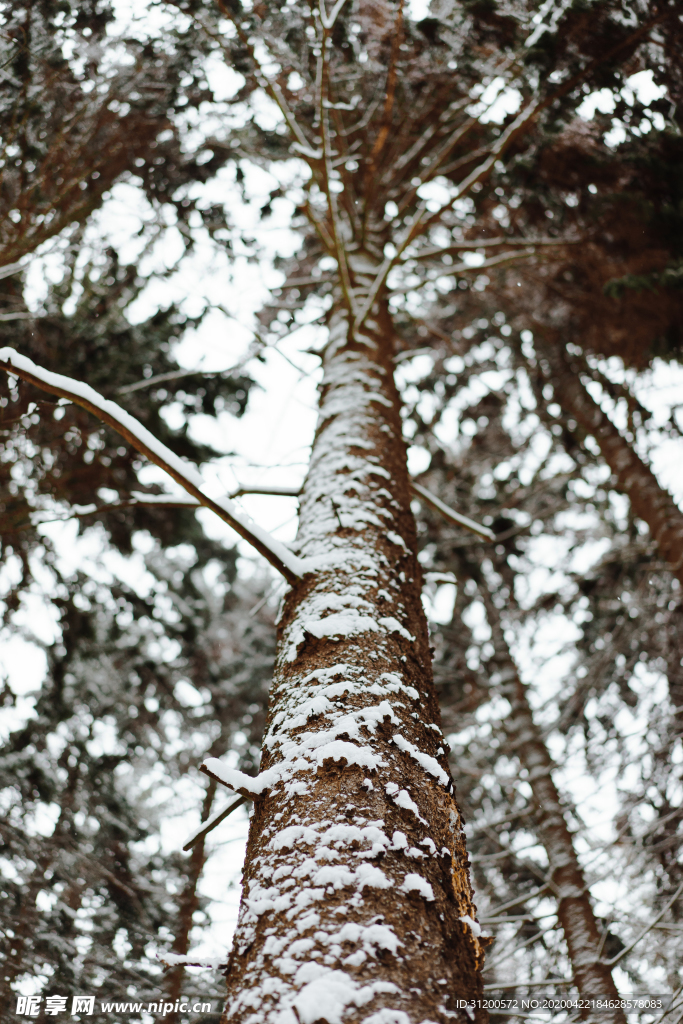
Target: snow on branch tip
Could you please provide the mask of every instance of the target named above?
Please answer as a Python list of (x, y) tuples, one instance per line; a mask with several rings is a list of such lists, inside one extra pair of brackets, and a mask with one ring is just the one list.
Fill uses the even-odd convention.
[(83, 407), (120, 434), (137, 450), (165, 471), (203, 506), (211, 509), (271, 563), (289, 583), (293, 583), (306, 572), (305, 564), (284, 545), (240, 512), (227, 497), (213, 498), (205, 493), (205, 482), (197, 471), (163, 444), (136, 419), (113, 401), (105, 399), (86, 383), (44, 369), (9, 347), (0, 348), (0, 368), (44, 390), (69, 400)]

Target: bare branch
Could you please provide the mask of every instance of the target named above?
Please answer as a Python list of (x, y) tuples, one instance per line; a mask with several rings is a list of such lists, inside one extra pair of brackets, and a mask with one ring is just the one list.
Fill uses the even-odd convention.
[[(65, 521), (70, 518), (82, 517), (112, 510), (141, 507), (162, 508), (200, 508), (206, 503), (190, 496), (149, 495), (134, 493), (131, 501), (114, 502), (52, 520), (42, 521), (34, 525), (42, 525), (46, 522)], [(446, 519), (489, 541), (505, 539), (511, 531), (498, 535), (487, 527), (480, 525), (446, 505), (441, 500), (415, 481), (411, 481), (411, 488), (416, 495), (437, 511)], [(238, 488), (229, 495), (230, 499), (252, 494), (292, 497), (299, 497), (302, 489), (282, 486), (247, 486)], [(515, 532), (526, 527), (518, 527)]]
[(602, 962), (610, 967), (616, 964), (634, 948), (640, 941), (659, 921), (673, 905), (683, 891), (683, 882), (676, 891), (674, 895), (656, 917), (639, 933), (635, 939), (615, 956), (609, 960)]
[(44, 390), (74, 402), (92, 413), (129, 441), (134, 447), (166, 472), (202, 505), (212, 510), (269, 561), (291, 584), (304, 574), (304, 563), (283, 545), (254, 523), (242, 516), (227, 498), (215, 499), (205, 494), (205, 482), (196, 470), (165, 446), (134, 418), (114, 402), (104, 399), (87, 384), (43, 369), (11, 348), (2, 348), (0, 352), (0, 368), (25, 380)]
[(20, 262), (15, 262), (0, 268), (0, 280), (19, 272), (26, 268), (28, 265)]
[[(518, 252), (504, 253), (490, 258), (477, 265), (461, 263), (440, 268), (439, 277), (445, 277), (457, 274), (477, 272), (507, 263), (536, 255), (534, 248), (529, 248)], [(393, 295), (404, 294), (415, 291), (429, 283), (433, 280), (428, 278), (418, 284), (390, 290)]]
[[(279, 86), (269, 80), (263, 71), (248, 37), (244, 32), (238, 20), (222, 0), (217, 0), (217, 4), (223, 15), (232, 22), (239, 36), (241, 42), (248, 51), (254, 66), (254, 75), (258, 83), (273, 100), (280, 109), (287, 124), (299, 147), (299, 151), (304, 155), (314, 152), (290, 108)], [(212, 32), (201, 20), (197, 19), (203, 30), (220, 45), (221, 49), (230, 57), (229, 51), (218, 33)]]
[(508, 238), (501, 237), (485, 239), (473, 239), (451, 244), (445, 247), (436, 247), (422, 251), (404, 259), (417, 260), (435, 259), (453, 253), (465, 251), (471, 251), (481, 248), (494, 248), (500, 246), (528, 246), (561, 246), (581, 244), (586, 239), (576, 239), (542, 238), (538, 239), (524, 238)]
[(413, 480), (411, 486), (414, 493), (442, 515), (446, 519), (471, 531), (491, 541), (496, 539), (495, 533), (487, 527), (480, 525), (446, 505), (436, 496)]
[(254, 352), (230, 369), (223, 371), (204, 371), (200, 369), (170, 371), (145, 378), (130, 385), (126, 385), (117, 389), (117, 394), (128, 394), (157, 384), (181, 379), (186, 377), (198, 375), (208, 378), (227, 376), (242, 368), (252, 357)]
[(488, 157), (457, 185), (449, 201), (428, 217), (424, 207), (422, 214), (416, 217), (393, 256), (387, 257), (378, 270), (365, 302), (354, 323), (354, 329), (361, 327), (385, 282), (390, 271), (400, 258), (407, 247), (432, 224), (437, 222), (446, 211), (452, 208), (453, 204), (469, 192), (475, 184), (485, 179), (490, 173), (498, 160), (519, 135), (523, 134), (534, 122), (540, 113), (569, 92), (596, 67), (607, 61), (618, 52), (648, 33), (655, 24), (672, 14), (670, 10), (658, 15), (612, 49), (596, 58), (542, 100), (536, 97), (526, 106), (502, 134), (491, 148)]
[(222, 810), (214, 815), (207, 821), (202, 823), (196, 831), (192, 833), (182, 848), (185, 852), (190, 850), (203, 839), (234, 811), (247, 802), (247, 797), (240, 796), (237, 800), (234, 801)]

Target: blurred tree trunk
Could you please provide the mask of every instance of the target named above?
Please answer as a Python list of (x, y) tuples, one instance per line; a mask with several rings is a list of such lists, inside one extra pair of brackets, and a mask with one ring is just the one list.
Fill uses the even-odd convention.
[[(548, 857), (549, 866), (548, 879), (553, 893), (557, 900), (557, 913), (567, 944), (574, 982), (582, 999), (620, 999), (609, 967), (599, 961), (603, 943), (599, 926), (594, 914), (584, 876), (565, 817), (565, 807), (553, 779), (553, 772), (556, 768), (541, 731), (535, 723), (526, 685), (522, 681), (506, 638), (499, 611), (488, 586), (483, 581), (478, 589), (485, 606), (498, 666), (503, 680), (501, 689), (511, 705), (512, 713), (504, 723), (508, 747), (528, 774), (527, 779), (532, 791), (536, 812), (533, 825)], [(605, 1018), (624, 1024), (626, 1018), (620, 1010)], [(587, 1009), (580, 1014), (585, 1020), (592, 1015)]]
[(640, 459), (633, 446), (620, 432), (588, 392), (581, 379), (582, 366), (580, 360), (573, 360), (559, 343), (549, 342), (543, 344), (541, 355), (546, 362), (546, 374), (563, 409), (574, 417), (579, 425), (594, 437), (615, 479), (615, 487), (628, 497), (633, 513), (646, 523), (662, 557), (683, 584), (683, 514), (667, 490), (660, 485), (651, 469)]

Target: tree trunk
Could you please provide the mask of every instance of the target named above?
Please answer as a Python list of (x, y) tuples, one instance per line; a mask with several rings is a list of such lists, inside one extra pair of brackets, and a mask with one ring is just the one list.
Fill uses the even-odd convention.
[[(599, 998), (619, 999), (619, 995), (609, 967), (599, 961), (602, 940), (599, 927), (594, 915), (584, 877), (564, 815), (564, 808), (552, 776), (556, 767), (540, 731), (534, 720), (526, 686), (520, 679), (512, 654), (505, 638), (499, 612), (486, 585), (481, 585), (479, 589), (485, 605), (493, 642), (504, 683), (504, 692), (513, 709), (504, 724), (508, 739), (508, 746), (527, 771), (536, 811), (534, 826), (548, 856), (550, 885), (557, 900), (559, 922), (563, 930), (572, 966), (573, 978), (581, 999)], [(625, 1016), (620, 1010), (606, 1015), (604, 1019), (625, 1024)], [(581, 1011), (584, 1019), (591, 1017), (590, 1011)]]
[(551, 342), (540, 351), (546, 357), (550, 370), (549, 379), (553, 386), (556, 399), (565, 411), (571, 414), (583, 428), (595, 438), (607, 463), (615, 477), (617, 488), (628, 497), (634, 513), (647, 524), (661, 554), (677, 577), (683, 584), (683, 515), (671, 496), (658, 482), (652, 471), (638, 456), (629, 442), (625, 439), (585, 388), (580, 378), (581, 366), (573, 364), (560, 345)]
[(338, 311), (331, 318), (318, 425), (301, 502), (298, 543), (301, 556), (316, 559), (320, 568), (293, 586), (284, 600), (262, 766), (274, 781), (271, 790), (255, 800), (244, 870), (244, 890), (228, 974), (227, 1022), (411, 1024), (452, 1019), (458, 1000), (481, 997), (483, 948), (473, 906), (464, 836), (441, 733), (421, 587), (398, 395), (392, 375), (394, 331), (385, 308), (353, 340), (345, 313)]

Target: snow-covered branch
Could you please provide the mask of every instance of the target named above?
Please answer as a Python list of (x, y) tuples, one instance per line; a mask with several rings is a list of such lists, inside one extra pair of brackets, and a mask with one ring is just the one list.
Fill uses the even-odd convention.
[(203, 506), (211, 509), (261, 554), (291, 583), (304, 574), (304, 563), (280, 542), (239, 512), (228, 498), (213, 498), (205, 493), (205, 482), (197, 471), (163, 444), (132, 416), (114, 402), (105, 399), (90, 386), (82, 382), (44, 369), (10, 347), (0, 348), (0, 368), (44, 390), (69, 400), (83, 407), (124, 437), (137, 450), (163, 469)]
[(200, 958), (195, 954), (180, 955), (168, 952), (158, 956), (158, 960), (167, 970), (178, 966), (187, 967), (197, 967), (219, 969), (225, 969), (227, 966), (227, 957), (215, 958)]
[(219, 758), (209, 757), (204, 761), (199, 770), (210, 778), (236, 793), (240, 793), (245, 799), (254, 799), (273, 787), (280, 779), (282, 772), (279, 766), (262, 771), (255, 777), (249, 776), (242, 772), (225, 765)]

